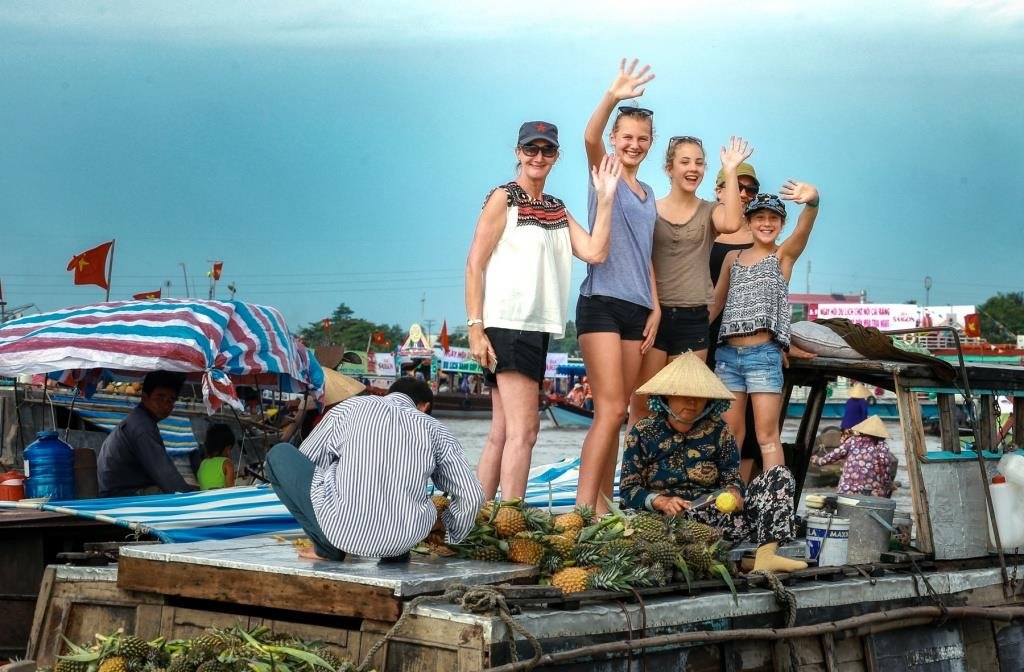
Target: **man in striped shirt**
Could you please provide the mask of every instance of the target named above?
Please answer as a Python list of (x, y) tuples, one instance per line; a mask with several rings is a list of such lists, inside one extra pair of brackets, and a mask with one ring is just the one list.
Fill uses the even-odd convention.
[(349, 398), (331, 409), (297, 450), (289, 444), (277, 444), (268, 454), (266, 472), (278, 495), (311, 539), (313, 547), (300, 556), (343, 560), (347, 553), (390, 561), (407, 560), (409, 550), (429, 534), (437, 522), (436, 511), (427, 492), (428, 480), (451, 496), (451, 506), (441, 515), (449, 543), (461, 542), (473, 528), (476, 515), (483, 503), (483, 492), (474, 472), (468, 465), (462, 447), (446, 427), (428, 414), (434, 396), (426, 382), (404, 377), (393, 384), (385, 397), (365, 396)]

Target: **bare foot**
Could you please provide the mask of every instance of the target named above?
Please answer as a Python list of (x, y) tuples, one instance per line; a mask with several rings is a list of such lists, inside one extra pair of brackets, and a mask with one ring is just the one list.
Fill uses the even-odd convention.
[(326, 560), (328, 559), (318, 555), (315, 550), (311, 545), (307, 547), (303, 547), (298, 550), (298, 556), (301, 558), (313, 560)]

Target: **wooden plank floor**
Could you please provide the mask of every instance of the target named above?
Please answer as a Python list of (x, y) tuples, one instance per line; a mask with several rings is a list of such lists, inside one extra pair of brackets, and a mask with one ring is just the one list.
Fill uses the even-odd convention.
[(233, 540), (127, 547), (122, 549), (119, 562), (118, 585), (122, 589), (208, 600), (239, 603), (283, 609), (309, 609), (312, 604), (320, 613), (393, 621), (400, 615), (403, 601), (418, 595), (443, 592), (450, 584), (461, 583), (470, 585), (508, 582), (537, 575), (536, 567), (506, 563), (494, 563), (448, 558), (414, 556), (408, 564), (378, 565), (375, 559), (348, 558), (345, 562), (315, 561), (298, 558), (296, 549), (287, 538), (268, 536)]

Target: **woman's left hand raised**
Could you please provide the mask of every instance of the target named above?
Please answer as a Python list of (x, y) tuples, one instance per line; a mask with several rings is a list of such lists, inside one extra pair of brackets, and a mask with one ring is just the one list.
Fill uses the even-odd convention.
[(592, 166), (592, 181), (599, 201), (609, 200), (613, 199), (616, 191), (618, 182), (622, 171), (621, 163), (616, 155), (606, 154), (602, 160), (600, 166)]
[(816, 187), (812, 184), (799, 182), (789, 178), (780, 188), (780, 199), (794, 201), (795, 203), (804, 204), (811, 202), (817, 202), (819, 199), (819, 193)]

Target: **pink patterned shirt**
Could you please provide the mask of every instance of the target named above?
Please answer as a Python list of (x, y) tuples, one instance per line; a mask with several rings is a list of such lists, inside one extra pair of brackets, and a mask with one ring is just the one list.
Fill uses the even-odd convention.
[(897, 469), (898, 461), (890, 452), (884, 439), (863, 435), (853, 435), (843, 441), (839, 447), (816, 459), (815, 462), (820, 466), (846, 458), (837, 490), (837, 494), (857, 494), (881, 497), (890, 497), (893, 490), (893, 483)]

